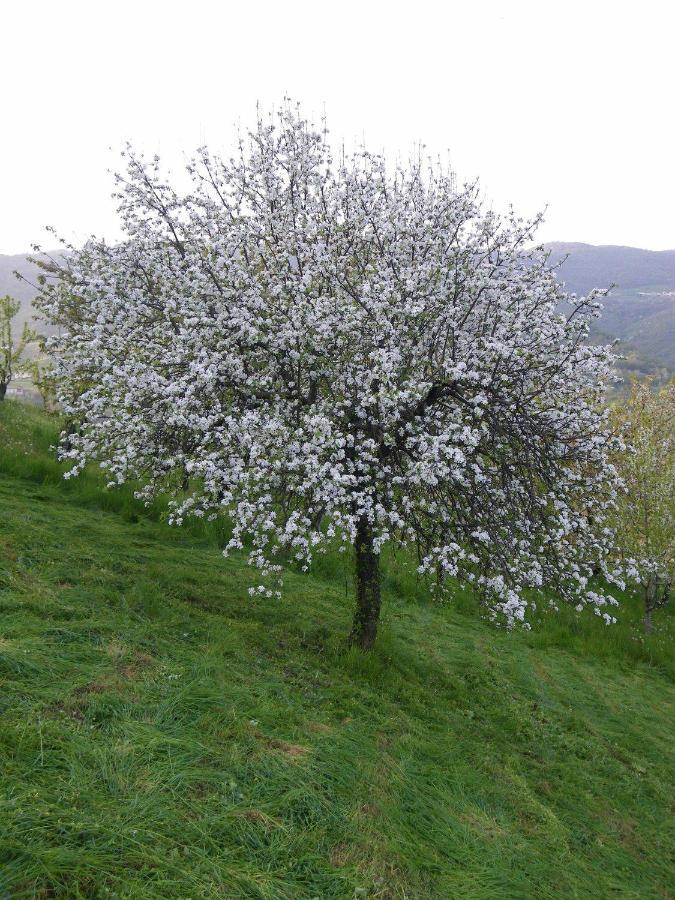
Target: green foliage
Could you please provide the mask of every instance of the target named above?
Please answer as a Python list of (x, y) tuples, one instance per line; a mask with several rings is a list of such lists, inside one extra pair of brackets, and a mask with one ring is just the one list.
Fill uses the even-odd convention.
[[(28, 366), (32, 382), (42, 400), (44, 409), (48, 411), (53, 411), (56, 406), (56, 386), (53, 379), (53, 367), (51, 362), (43, 357), (32, 360)], [(44, 350), (44, 346), (42, 343), (40, 350)]]
[(675, 570), (675, 380), (655, 392), (651, 379), (643, 381), (633, 381), (630, 395), (625, 402), (616, 405), (612, 411), (616, 427), (622, 432), (628, 446), (628, 451), (616, 455), (615, 464), (625, 484), (625, 491), (619, 498), (616, 520), (617, 535), (622, 555), (626, 558), (635, 558), (647, 614), (667, 601)]
[(386, 560), (382, 637), (370, 655), (346, 649), (342, 640), (352, 613), (342, 555), (327, 556), (313, 577), (288, 574), (285, 600), (249, 599), (247, 589), (256, 577), (242, 558), (222, 559), (216, 532), (170, 528), (135, 501), (129, 489), (106, 493), (95, 470), (65, 483), (48, 449), (60, 427), (57, 419), (8, 400), (0, 412), (0, 883), (0, 896), (91, 898), (241, 897), (246, 898), (450, 898), (667, 897), (675, 887), (669, 865), (672, 722), (672, 621), (668, 610), (658, 610), (654, 635), (641, 636), (636, 605), (622, 605), (617, 627), (569, 610), (543, 618), (534, 632), (501, 632), (477, 620), (471, 596), (460, 594), (443, 607), (427, 602), (404, 558)]
[(20, 303), (7, 295), (0, 298), (0, 402), (4, 399), (9, 385), (17, 369), (22, 362), (26, 348), (30, 342), (37, 338), (35, 332), (25, 322), (19, 340), (15, 342), (12, 332), (12, 321), (19, 311)]

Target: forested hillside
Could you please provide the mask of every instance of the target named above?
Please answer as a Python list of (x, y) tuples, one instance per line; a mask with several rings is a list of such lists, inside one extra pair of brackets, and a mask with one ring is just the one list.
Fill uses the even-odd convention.
[(604, 303), (605, 308), (596, 332), (597, 337), (621, 338), (620, 352), (628, 356), (623, 367), (645, 373), (657, 371), (661, 368), (675, 369), (675, 250), (657, 252), (629, 247), (611, 246), (595, 246), (579, 243), (552, 243), (547, 246), (552, 252), (552, 261), (561, 261), (559, 273), (568, 290), (582, 295), (595, 287), (605, 288), (615, 285)]

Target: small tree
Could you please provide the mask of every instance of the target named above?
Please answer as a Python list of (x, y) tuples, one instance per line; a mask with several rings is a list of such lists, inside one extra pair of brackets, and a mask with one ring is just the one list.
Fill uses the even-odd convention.
[(476, 586), (492, 616), (510, 625), (526, 620), (527, 589), (556, 589), (562, 599), (611, 618), (604, 608), (613, 600), (587, 588), (595, 564), (605, 572), (611, 537), (605, 522), (613, 491), (607, 425), (599, 402), (612, 357), (608, 349), (585, 345), (590, 319), (598, 314), (597, 295), (580, 298), (564, 295), (542, 249), (528, 250), (537, 223), (482, 211), (475, 184), (457, 190), (454, 177), (419, 159), (389, 171), (383, 158), (364, 151), (333, 161), (326, 137), (287, 105), (276, 119), (261, 118), (233, 160), (219, 160), (203, 149), (188, 168), (193, 190), (180, 196), (162, 176), (157, 157), (148, 163), (127, 149), (127, 174), (119, 177), (119, 211), (128, 238), (115, 247), (93, 239), (63, 262), (58, 283), (44, 285), (39, 306), (62, 333), (50, 341), (64, 413), (81, 426), (63, 437), (61, 456), (73, 461), (72, 475), (95, 457), (117, 483), (141, 478), (140, 496), (148, 501), (157, 490), (171, 492), (171, 520), (228, 513), (234, 526), (226, 552), (250, 542), (250, 560), (264, 576), (256, 591), (271, 596), (285, 556), (297, 560), (304, 571), (329, 544), (355, 545), (357, 604), (351, 639), (364, 649), (373, 645), (380, 608), (380, 550), (387, 541), (417, 548), (419, 571), (437, 588), (449, 575)]
[(37, 337), (27, 323), (24, 324), (19, 340), (15, 341), (12, 331), (12, 323), (20, 308), (19, 302), (8, 295), (0, 298), (0, 401), (4, 400), (9, 385), (23, 359), (27, 345)]
[[(56, 394), (56, 390), (53, 378), (53, 367), (50, 361), (43, 359), (35, 359), (30, 364), (28, 368), (32, 381), (42, 400), (44, 409), (48, 411), (53, 411)], [(42, 345), (41, 349), (44, 349), (44, 339), (42, 339)]]
[(633, 380), (630, 397), (614, 407), (613, 417), (628, 446), (625, 452), (616, 455), (615, 463), (625, 486), (619, 496), (616, 514), (616, 529), (618, 546), (635, 583), (639, 585), (644, 604), (644, 628), (647, 633), (652, 631), (652, 612), (667, 603), (671, 595), (675, 571), (675, 380), (658, 391), (653, 390), (653, 379)]

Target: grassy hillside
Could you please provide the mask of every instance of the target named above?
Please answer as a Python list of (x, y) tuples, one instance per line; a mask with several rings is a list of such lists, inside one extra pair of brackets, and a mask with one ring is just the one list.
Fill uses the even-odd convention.
[(411, 577), (389, 559), (382, 632), (375, 651), (367, 656), (343, 648), (351, 611), (341, 559), (327, 560), (313, 578), (289, 574), (283, 602), (248, 599), (249, 571), (242, 559), (222, 560), (216, 530), (173, 530), (158, 520), (158, 510), (142, 511), (127, 492), (104, 493), (95, 474), (65, 484), (47, 449), (57, 427), (36, 411), (5, 401), (0, 415), (0, 897), (85, 898), (455, 898), (669, 898), (675, 887), (667, 856), (672, 844), (672, 625), (665, 613), (647, 642), (638, 631), (638, 606), (628, 598), (620, 624), (609, 629), (593, 617), (548, 619), (533, 633), (496, 631), (478, 619), (471, 598), (460, 593), (447, 607), (427, 603)]

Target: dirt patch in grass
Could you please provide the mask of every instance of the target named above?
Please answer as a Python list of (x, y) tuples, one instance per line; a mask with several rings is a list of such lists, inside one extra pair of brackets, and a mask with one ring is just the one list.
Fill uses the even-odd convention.
[(107, 676), (103, 676), (93, 681), (75, 688), (73, 694), (78, 697), (85, 696), (89, 694), (99, 694), (117, 690), (119, 686)]
[(321, 734), (327, 734), (332, 732), (332, 728), (328, 725), (321, 722), (315, 721), (309, 723), (308, 727), (310, 731)]
[(378, 818), (381, 814), (381, 810), (379, 806), (374, 803), (369, 802), (364, 804), (360, 807), (360, 813), (365, 816), (372, 818)]
[(496, 820), (481, 810), (470, 810), (459, 816), (459, 819), (473, 832), (484, 838), (492, 840), (499, 838), (506, 834), (506, 830), (500, 826)]
[(141, 652), (135, 651), (131, 662), (119, 667), (119, 671), (122, 676), (127, 679), (136, 679), (142, 677), (143, 673), (149, 669), (155, 664), (155, 660), (147, 654)]
[(252, 823), (261, 825), (266, 828), (278, 828), (282, 827), (282, 823), (277, 819), (257, 809), (247, 809), (245, 810), (239, 810), (235, 813), (236, 817), (241, 818)]
[(341, 868), (346, 866), (351, 863), (354, 857), (354, 849), (352, 846), (342, 843), (337, 844), (330, 850), (328, 858), (331, 865), (337, 868)]
[(119, 659), (127, 654), (127, 647), (122, 643), (113, 639), (106, 645), (105, 650), (107, 655), (115, 659)]
[(0, 558), (4, 558), (12, 562), (16, 562), (17, 558), (17, 555), (11, 542), (5, 538), (0, 538)]
[(300, 745), (291, 743), (278, 739), (268, 739), (267, 743), (270, 748), (280, 751), (283, 754), (292, 758), (301, 758), (309, 754), (310, 748)]

